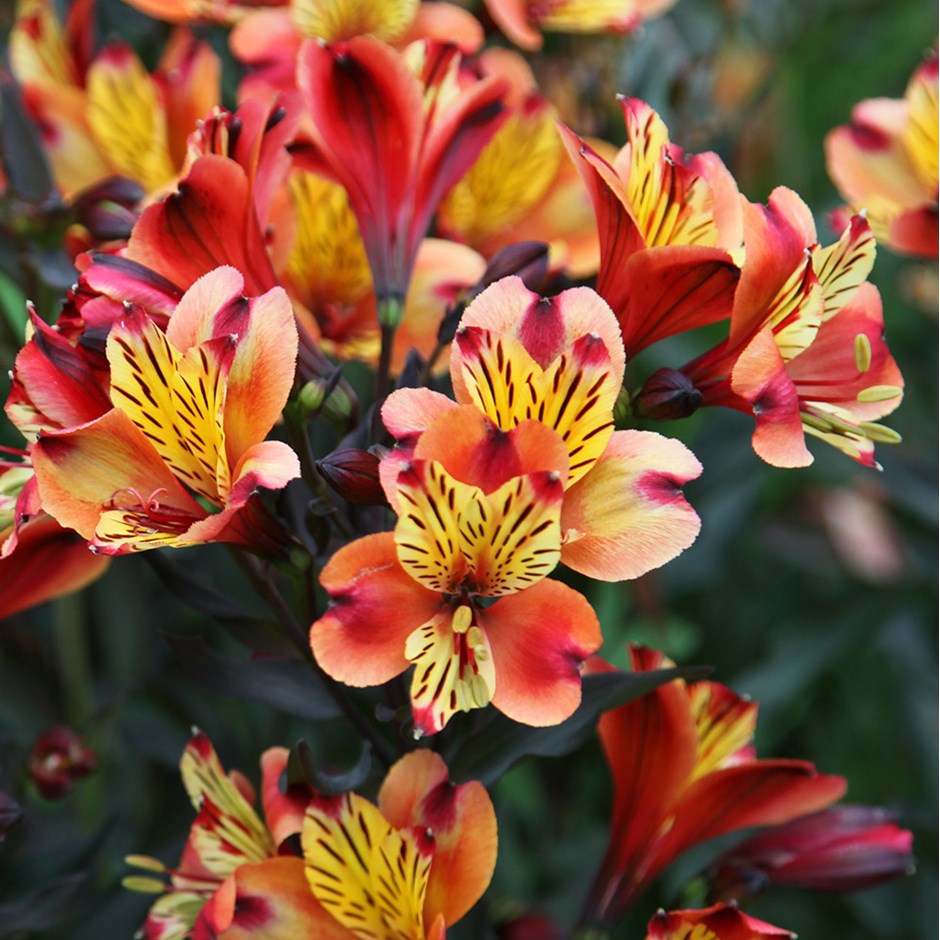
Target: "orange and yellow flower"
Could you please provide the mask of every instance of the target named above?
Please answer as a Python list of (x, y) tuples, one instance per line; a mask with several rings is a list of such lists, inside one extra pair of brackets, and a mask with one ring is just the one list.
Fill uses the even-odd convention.
[[(670, 560), (695, 541), (700, 521), (683, 496), (680, 488), (702, 472), (699, 462), (681, 443), (650, 432), (613, 430), (613, 407), (620, 389), (626, 360), (617, 321), (603, 300), (586, 287), (569, 290), (553, 298), (541, 298), (527, 290), (518, 278), (506, 278), (489, 287), (469, 305), (461, 320), (451, 355), (451, 378), (457, 405), (470, 406), (505, 433), (524, 422), (537, 421), (557, 434), (568, 460), (560, 522), (562, 533), (561, 562), (590, 577), (613, 581), (636, 577)], [(463, 420), (462, 440), (486, 438), (485, 421), (445, 416), (458, 408), (449, 398), (427, 390), (401, 390), (391, 394), (383, 409), (383, 419), (399, 443), (380, 468), (390, 501), (396, 507), (395, 476), (403, 462), (416, 455), (431, 456)]]
[[(169, 875), (169, 884), (151, 876), (132, 876), (124, 881), (130, 889), (160, 893), (142, 929), (147, 940), (180, 940), (188, 936), (226, 940), (288, 940), (299, 937), (317, 937), (326, 940), (443, 940), (445, 928), (463, 917), (488, 887), (496, 859), (496, 818), (488, 795), (480, 783), (451, 784), (443, 759), (427, 750), (411, 752), (390, 769), (379, 791), (377, 806), (353, 792), (333, 797), (319, 795), (306, 785), (282, 786), (289, 753), (283, 748), (271, 748), (261, 757), (264, 822), (254, 809), (254, 790), (238, 771), (226, 775), (207, 737), (198, 731), (189, 743), (180, 764), (184, 783), (197, 814), (177, 869), (169, 870), (156, 860), (133, 855), (127, 862), (145, 871)], [(302, 856), (292, 848), (299, 834)]]
[(25, 106), (38, 125), (57, 187), (68, 197), (116, 174), (136, 181), (150, 195), (170, 186), (185, 161), (187, 136), (219, 100), (221, 64), (210, 46), (182, 28), (172, 36), (154, 73), (150, 75), (133, 50), (124, 43), (112, 42), (92, 57), (93, 0), (83, 0), (73, 5), (64, 28), (58, 20), (52, 0), (20, 0), (10, 40), (11, 69), (22, 88)]
[(668, 130), (656, 112), (646, 103), (634, 98), (621, 98), (628, 140), (611, 164), (567, 128), (563, 128), (564, 140), (593, 200), (600, 240), (600, 267), (596, 288), (618, 316), (628, 354), (632, 357), (642, 349), (670, 335), (728, 318), (739, 274), (737, 264), (742, 255), (743, 224), (739, 193), (732, 177), (715, 153), (688, 155), (669, 141)]
[[(477, 67), (483, 75), (504, 76), (511, 88), (505, 99), (511, 115), (487, 145), (463, 179), (457, 183), (443, 201), (438, 216), (438, 226), (447, 235), (467, 243), (489, 258), (502, 248), (519, 241), (536, 240), (550, 244), (550, 265), (580, 279), (597, 273), (599, 250), (592, 208), (573, 163), (565, 157), (563, 144), (556, 125), (557, 113), (549, 101), (539, 94), (532, 72), (519, 54), (505, 49), (489, 49), (478, 58)], [(607, 146), (601, 141), (594, 142), (599, 149)]]
[(243, 277), (232, 268), (220, 268), (199, 280), (183, 295), (164, 333), (143, 310), (132, 307), (112, 326), (107, 339), (111, 410), (76, 427), (44, 432), (31, 450), (42, 506), (64, 526), (75, 529), (101, 553), (114, 554), (162, 546), (177, 546), (213, 540), (253, 543), (258, 537), (240, 518), (253, 507), (251, 499), (258, 487), (278, 489), (300, 473), (297, 458), (284, 443), (263, 440), (280, 415), (294, 379), (297, 333), (289, 300), (280, 287), (251, 300), (242, 297)]
[(568, 460), (560, 436), (536, 421), (526, 421), (509, 431), (501, 431), (473, 407), (453, 410), (424, 434), (411, 460), (402, 465), (395, 480), (393, 504), (400, 509), (395, 532), (368, 536), (339, 549), (319, 578), (331, 599), (330, 610), (311, 627), (311, 646), (319, 664), (333, 677), (354, 687), (381, 684), (415, 665), (410, 687), (416, 736), (439, 732), (455, 713), (491, 704), (515, 720), (534, 725), (554, 725), (570, 715), (580, 702), (580, 665), (601, 643), (598, 621), (588, 602), (571, 588), (546, 578), (558, 562), (561, 547), (560, 514)]
[[(847, 785), (843, 777), (818, 774), (811, 763), (796, 760), (756, 759), (750, 743), (757, 719), (757, 704), (712, 681), (690, 683), (675, 679), (649, 694), (601, 716), (599, 735), (614, 778), (614, 806), (610, 846), (587, 901), (590, 914), (598, 923), (615, 924), (667, 866), (684, 851), (707, 840), (744, 828), (781, 823), (826, 807), (841, 797)], [(647, 671), (669, 665), (662, 654), (643, 648), (630, 648), (634, 670)], [(600, 672), (612, 668), (596, 659), (591, 666)]]
[(766, 937), (775, 940), (795, 940), (795, 934), (745, 914), (736, 907), (723, 904), (717, 904), (706, 909), (694, 910), (660, 911), (649, 921), (647, 940), (718, 940), (761, 940)]
[(880, 98), (863, 101), (852, 109), (851, 124), (831, 130), (825, 142), (827, 168), (840, 193), (849, 203), (850, 213), (865, 212), (876, 238), (897, 252), (936, 259), (938, 253), (938, 58), (934, 52), (912, 75), (903, 99)]
[(627, 33), (637, 29), (643, 21), (657, 17), (673, 6), (676, 0), (551, 0), (547, 3), (540, 0), (485, 0), (486, 7), (493, 19), (506, 36), (522, 48), (528, 50), (539, 50), (543, 43), (542, 31), (577, 33)]
[(805, 443), (805, 435), (817, 436), (863, 464), (874, 466), (874, 442), (896, 443), (898, 435), (876, 422), (899, 405), (904, 381), (884, 341), (881, 303), (877, 290), (865, 281), (874, 261), (874, 242), (867, 221), (855, 216), (838, 242), (824, 248), (818, 245), (811, 211), (795, 193), (782, 187), (773, 191), (767, 206), (745, 204), (746, 258), (734, 303), (727, 339), (680, 370), (700, 391), (704, 404), (719, 404), (754, 414), (756, 421), (753, 443), (756, 454), (777, 467), (807, 466), (813, 459)]

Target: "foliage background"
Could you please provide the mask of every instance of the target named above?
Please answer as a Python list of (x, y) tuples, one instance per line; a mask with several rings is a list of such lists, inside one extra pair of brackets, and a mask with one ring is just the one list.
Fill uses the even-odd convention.
[[(579, 584), (599, 609), (608, 656), (621, 664), (626, 641), (648, 642), (680, 661), (714, 664), (716, 678), (760, 700), (759, 754), (812, 759), (823, 771), (848, 775), (850, 801), (889, 805), (915, 833), (918, 874), (872, 891), (833, 897), (776, 889), (748, 911), (810, 937), (930, 940), (937, 937), (937, 683), (936, 677), (937, 267), (901, 259), (880, 251), (872, 279), (883, 293), (888, 339), (907, 381), (905, 402), (889, 422), (904, 435), (904, 444), (880, 450), (885, 473), (872, 473), (819, 446), (811, 469), (785, 472), (762, 465), (749, 448), (750, 423), (740, 415), (709, 413), (661, 430), (684, 437), (707, 469), (686, 491), (705, 523), (698, 543), (664, 570), (624, 585)], [(227, 766), (257, 775), (257, 756), (268, 746), (307, 737), (323, 766), (341, 769), (356, 759), (340, 721), (311, 724), (321, 705), (300, 687), (279, 690), (284, 710), (218, 693), (222, 686), (194, 649), (166, 636), (203, 637), (213, 654), (236, 655), (238, 629), (263, 630), (250, 616), (264, 613), (224, 549), (217, 546), (162, 557), (173, 566), (185, 565), (234, 600), (246, 617), (225, 629), (180, 603), (163, 585), (152, 557), (117, 559), (107, 576), (86, 592), (20, 615), (0, 625), (0, 788), (12, 790), (33, 740), (51, 724), (66, 723), (85, 731), (100, 757), (100, 770), (56, 805), (29, 791), (25, 819), (0, 847), (0, 906), (32, 912), (27, 936), (84, 940), (130, 937), (151, 899), (120, 890), (124, 854), (141, 851), (174, 862), (192, 817), (176, 765), (192, 724), (209, 733)], [(749, 198), (762, 201), (778, 183), (796, 188), (816, 211), (821, 240), (832, 240), (824, 217), (839, 201), (825, 173), (822, 140), (863, 97), (898, 96), (937, 33), (936, 7), (921, 0), (789, 0), (681, 0), (673, 11), (632, 38), (552, 37), (538, 70), (544, 86), (575, 130), (623, 142), (613, 91), (644, 97), (662, 113), (674, 140), (691, 150), (717, 149)], [(499, 864), (484, 906), (498, 916), (533, 906), (569, 918), (576, 912), (605, 845), (610, 782), (593, 741), (571, 758), (529, 760), (509, 772), (493, 790), (500, 822)], [(52, 253), (41, 271), (46, 287), (25, 271), (15, 245), (0, 242), (0, 298), (5, 316), (0, 356), (6, 370), (16, 353), (26, 291), (54, 316), (54, 299), (69, 278)], [(152, 60), (167, 31), (114, 0), (100, 0), (101, 37), (119, 34)], [(617, 936), (636, 937), (658, 904), (676, 904), (683, 886), (715, 849), (684, 859)], [(834, 525), (849, 523), (843, 493), (871, 498), (879, 509), (882, 528), (862, 527), (849, 534), (850, 553), (833, 538)], [(485, 929), (471, 917), (453, 935), (479, 938)], [(14, 5), (3, 0), (0, 27), (8, 31)]]

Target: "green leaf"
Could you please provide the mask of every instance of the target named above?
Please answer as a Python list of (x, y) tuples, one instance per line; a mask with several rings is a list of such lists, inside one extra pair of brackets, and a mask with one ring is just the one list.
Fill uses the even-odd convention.
[(202, 637), (181, 636), (163, 633), (164, 638), (177, 659), (182, 674), (199, 683), (211, 692), (222, 697), (244, 699), (260, 702), (273, 707), (280, 711), (313, 721), (335, 718), (340, 714), (339, 709), (309, 665), (298, 661), (280, 658), (256, 659), (232, 659), (216, 653)]
[(582, 702), (573, 715), (559, 725), (542, 728), (527, 727), (495, 712), (479, 731), (456, 743), (449, 758), (445, 755), (453, 779), (459, 782), (474, 779), (490, 785), (519, 760), (527, 756), (561, 756), (574, 750), (589, 737), (602, 713), (645, 695), (664, 683), (679, 678), (694, 682), (712, 672), (709, 666), (686, 666), (640, 673), (626, 672), (605, 673), (586, 676), (582, 684)]
[(317, 769), (315, 760), (306, 741), (302, 739), (290, 751), (287, 768), (287, 785), (307, 784), (314, 788), (320, 795), (335, 796), (358, 789), (368, 778), (372, 768), (372, 747), (368, 741), (363, 741), (357, 760), (349, 769), (333, 774)]
[(63, 923), (74, 914), (83, 896), (87, 875), (79, 873), (66, 876), (47, 883), (14, 901), (0, 906), (0, 937), (11, 937), (22, 932), (43, 931), (51, 929)]

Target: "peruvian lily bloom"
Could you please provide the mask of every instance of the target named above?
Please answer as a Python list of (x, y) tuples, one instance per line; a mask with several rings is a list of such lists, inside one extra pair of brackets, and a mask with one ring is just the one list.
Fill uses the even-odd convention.
[(702, 403), (727, 406), (755, 415), (754, 450), (766, 462), (783, 467), (807, 466), (813, 459), (805, 443), (805, 434), (821, 438), (865, 465), (875, 466), (874, 443), (900, 440), (894, 432), (875, 422), (900, 404), (903, 381), (884, 341), (881, 302), (876, 289), (864, 282), (874, 262), (874, 242), (867, 221), (855, 216), (838, 242), (825, 248), (819, 247), (811, 214), (803, 201), (789, 189), (777, 188), (765, 207), (748, 203), (745, 212), (747, 257), (736, 296), (727, 340), (680, 369), (702, 396)]
[[(510, 244), (535, 239), (549, 244), (551, 267), (568, 271), (576, 279), (596, 274), (599, 261), (599, 248), (592, 207), (574, 166), (566, 156), (556, 123), (557, 114), (550, 102), (539, 93), (532, 73), (522, 56), (507, 49), (490, 49), (480, 56), (476, 66), (483, 75), (502, 76), (511, 84), (505, 100), (511, 114), (469, 170), (444, 199), (437, 220), (438, 227), (449, 236), (464, 241), (488, 258)], [(599, 140), (596, 147), (614, 149)]]
[[(757, 705), (717, 683), (673, 680), (640, 699), (606, 713), (600, 720), (599, 731), (604, 751), (614, 777), (614, 806), (610, 845), (587, 902), (588, 915), (601, 924), (614, 925), (667, 866), (687, 849), (723, 834), (755, 826), (777, 824), (822, 809), (841, 797), (847, 785), (843, 777), (819, 775), (811, 763), (796, 760), (756, 759), (750, 743), (756, 723)], [(630, 648), (635, 671), (661, 668), (668, 663), (661, 654), (644, 648)], [(597, 659), (591, 665), (600, 672), (612, 668)]]
[(26, 462), (1, 460), (0, 465), (0, 619), (60, 596), (82, 589), (103, 574), (110, 559), (95, 556), (87, 550), (87, 543), (74, 532), (63, 528), (41, 509), (32, 469)]
[(178, 546), (208, 541), (232, 541), (252, 545), (260, 537), (242, 517), (257, 505), (250, 499), (259, 487), (279, 489), (300, 473), (296, 455), (284, 443), (263, 440), (279, 416), (292, 386), (297, 348), (297, 333), (289, 300), (280, 287), (250, 301), (242, 296), (243, 277), (232, 268), (220, 268), (199, 280), (183, 295), (164, 334), (146, 313), (132, 306), (112, 327), (107, 339), (112, 408), (99, 417), (70, 429), (44, 432), (31, 450), (42, 506), (63, 525), (76, 530), (99, 552), (117, 554), (165, 545)]
[[(399, 444), (380, 467), (389, 500), (397, 509), (396, 473), (411, 456), (432, 457), (437, 440), (444, 439), (463, 421), (462, 439), (486, 439), (488, 422), (507, 433), (524, 422), (537, 421), (558, 434), (569, 461), (560, 518), (562, 534), (561, 561), (575, 570), (598, 579), (613, 581), (636, 577), (671, 560), (694, 541), (701, 522), (682, 495), (681, 486), (699, 475), (702, 466), (683, 444), (648, 431), (613, 431), (613, 407), (621, 388), (625, 359), (617, 321), (603, 300), (588, 288), (574, 288), (551, 298), (539, 298), (513, 276), (490, 286), (465, 309), (451, 350), (451, 376), (456, 402), (428, 390), (399, 390), (391, 395), (383, 408), (383, 420)], [(476, 408), (486, 421), (458, 417), (469, 406)]]
[(938, 256), (938, 62), (936, 52), (912, 76), (903, 99), (880, 98), (863, 101), (853, 108), (850, 124), (831, 131), (825, 141), (827, 169), (839, 192), (849, 202), (851, 213), (864, 209), (877, 239), (899, 253), (931, 258)]
[[(198, 814), (178, 868), (168, 872), (159, 861), (135, 856), (127, 861), (147, 871), (169, 873), (169, 887), (153, 877), (134, 877), (124, 880), (129, 889), (164, 892), (151, 910), (142, 932), (148, 940), (174, 940), (191, 935), (197, 940), (291, 940), (302, 936), (329, 940), (402, 940), (442, 940), (445, 927), (462, 918), (489, 885), (496, 859), (496, 819), (490, 799), (480, 783), (451, 784), (443, 759), (425, 749), (407, 754), (390, 769), (379, 791), (377, 806), (354, 793), (326, 798), (301, 785), (281, 790), (289, 753), (284, 748), (271, 748), (262, 757), (261, 797), (266, 823), (255, 812), (253, 790), (241, 774), (226, 775), (206, 736), (198, 732), (188, 745), (181, 764), (184, 783)], [(292, 837), (301, 835), (302, 857), (293, 853)]]
[(507, 85), (497, 78), (479, 80), (461, 89), (457, 83), (458, 47), (430, 41), (410, 46), (406, 56), (371, 36), (328, 45), (307, 41), (300, 55), (298, 81), (312, 119), (313, 155), (311, 168), (330, 176), (344, 187), (358, 222), (371, 270), (380, 323), (393, 330), (400, 321), (418, 248), (444, 195), (466, 172), (506, 117), (501, 100)]
[(647, 940), (690, 940), (694, 938), (704, 940), (761, 940), (766, 937), (775, 940), (795, 940), (796, 934), (744, 914), (735, 907), (722, 904), (717, 904), (710, 908), (699, 910), (660, 911), (649, 921)]
[(38, 123), (56, 184), (66, 197), (115, 175), (137, 181), (146, 193), (155, 194), (171, 184), (185, 161), (187, 137), (197, 122), (219, 101), (221, 64), (211, 47), (183, 29), (174, 34), (153, 74), (149, 74), (130, 46), (113, 42), (92, 56), (93, 0), (81, 0), (72, 7), (64, 29), (57, 19), (53, 0), (20, 0), (10, 40), (11, 69), (23, 89), (24, 105)]
[(786, 885), (822, 891), (855, 891), (873, 886), (914, 871), (913, 833), (898, 826), (889, 812), (879, 807), (848, 805), (836, 806), (765, 830), (727, 852), (709, 868), (710, 895), (720, 900), (742, 902), (773, 885)]
[(677, 0), (615, 0), (605, 3), (598, 3), (593, 0), (554, 0), (550, 4), (535, 0), (485, 0), (486, 7), (494, 21), (509, 39), (525, 50), (539, 50), (543, 43), (542, 31), (577, 33), (629, 33), (638, 28), (643, 21), (657, 17), (673, 6)]
[(563, 138), (593, 201), (600, 241), (600, 266), (596, 288), (617, 315), (629, 356), (666, 337), (729, 317), (739, 273), (736, 264), (742, 256), (743, 225), (740, 198), (734, 180), (715, 153), (688, 155), (668, 140), (668, 130), (654, 109), (637, 98), (620, 98), (628, 139), (611, 164), (567, 128), (562, 127)]
[(545, 579), (560, 559), (560, 513), (568, 460), (561, 437), (538, 422), (526, 421), (509, 431), (501, 431), (472, 406), (450, 412), (423, 435), (411, 460), (399, 469), (392, 503), (400, 510), (395, 532), (368, 536), (342, 548), (324, 569), (319, 580), (332, 600), (328, 612), (311, 627), (311, 647), (324, 671), (345, 684), (364, 686), (384, 683), (414, 664), (411, 695), (416, 736), (439, 732), (455, 713), (491, 704), (514, 720), (537, 726), (556, 724), (575, 711), (581, 696), (580, 667), (601, 642), (598, 620), (585, 598), (561, 583)]

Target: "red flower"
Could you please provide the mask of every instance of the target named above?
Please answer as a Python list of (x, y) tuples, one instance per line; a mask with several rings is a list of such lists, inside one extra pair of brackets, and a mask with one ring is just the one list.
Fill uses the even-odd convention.
[(460, 89), (456, 76), (458, 47), (430, 41), (419, 47), (424, 55), (413, 72), (414, 53), (408, 60), (391, 47), (371, 37), (360, 37), (330, 46), (307, 41), (301, 52), (298, 80), (314, 125), (313, 136), (316, 153), (311, 168), (327, 173), (344, 186), (361, 231), (372, 274), (380, 321), (392, 327), (399, 323), (418, 247), (443, 196), (465, 173), (504, 120), (502, 97), (507, 85), (500, 79), (483, 79)]
[(718, 899), (743, 901), (772, 885), (786, 885), (825, 891), (855, 891), (887, 881), (913, 870), (912, 833), (897, 826), (887, 811), (879, 807), (839, 805), (769, 829), (747, 840), (725, 854), (709, 868), (711, 894)]
[[(847, 786), (843, 777), (819, 775), (812, 764), (805, 761), (755, 758), (750, 742), (756, 722), (757, 705), (717, 683), (674, 680), (642, 698), (604, 714), (599, 727), (602, 744), (614, 777), (615, 798), (610, 845), (588, 900), (588, 913), (599, 922), (613, 925), (656, 878), (680, 854), (699, 843), (739, 829), (782, 822), (825, 807), (840, 797)], [(647, 671), (668, 665), (661, 654), (645, 648), (631, 648), (634, 670)], [(604, 672), (611, 667), (596, 659), (593, 667)]]
[(647, 940), (690, 940), (694, 938), (704, 940), (760, 940), (764, 938), (776, 938), (780, 940), (795, 940), (795, 934), (744, 914), (735, 907), (718, 904), (707, 909), (697, 910), (661, 911), (649, 921)]

